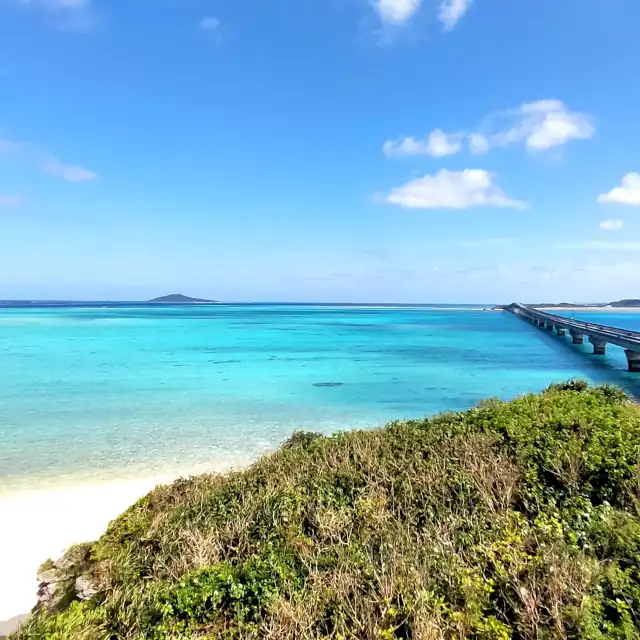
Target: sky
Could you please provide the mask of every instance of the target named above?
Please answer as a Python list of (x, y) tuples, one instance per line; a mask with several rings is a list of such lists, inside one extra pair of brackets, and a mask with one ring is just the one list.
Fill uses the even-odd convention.
[(175, 292), (227, 301), (443, 302), (604, 301), (640, 296), (640, 44), (640, 3), (636, 0), (219, 0), (0, 0), (0, 299), (138, 300)]

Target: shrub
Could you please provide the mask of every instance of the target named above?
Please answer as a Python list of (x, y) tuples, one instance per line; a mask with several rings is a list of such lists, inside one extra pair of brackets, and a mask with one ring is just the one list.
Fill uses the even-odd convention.
[(342, 433), (331, 437), (296, 433), (280, 450), (239, 473), (199, 476), (156, 489), (117, 519), (90, 549), (88, 570), (100, 585), (100, 596), (86, 603), (75, 602), (58, 614), (39, 612), (14, 636), (20, 640), (40, 638), (102, 640), (158, 638), (391, 639), (470, 638), (480, 640), (583, 638), (591, 640), (640, 637), (640, 410), (616, 389), (571, 381), (507, 403), (493, 399), (468, 412), (443, 414), (430, 419), (393, 423), (379, 430)]

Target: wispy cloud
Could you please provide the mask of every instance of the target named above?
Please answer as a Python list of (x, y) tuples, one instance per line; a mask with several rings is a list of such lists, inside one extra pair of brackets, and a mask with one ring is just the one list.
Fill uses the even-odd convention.
[(411, 137), (407, 137), (403, 139), (385, 142), (383, 146), (383, 153), (388, 157), (400, 157), (420, 155), (425, 155), (433, 157), (443, 157), (455, 154), (460, 151), (464, 137), (464, 134), (448, 134), (438, 129), (430, 133), (426, 138), (421, 140)]
[(6, 194), (0, 194), (0, 206), (13, 206), (18, 205), (23, 203), (23, 198), (19, 196)]
[(406, 23), (418, 10), (422, 4), (422, 0), (373, 0), (372, 4), (384, 24), (391, 25), (401, 25)]
[(493, 119), (511, 121), (511, 126), (507, 129), (494, 134), (487, 137), (490, 147), (499, 146), (506, 146), (513, 143), (523, 142), (530, 151), (544, 151), (564, 144), (573, 139), (588, 139), (594, 134), (595, 130), (590, 117), (582, 113), (570, 111), (562, 101), (551, 99), (522, 104), (519, 108), (492, 115)]
[(215, 17), (206, 17), (200, 21), (199, 26), (203, 31), (212, 31), (218, 29), (220, 25), (220, 20)]
[(473, 0), (443, 0), (440, 6), (439, 17), (440, 22), (443, 24), (445, 32), (453, 29), (459, 21), (466, 13), (471, 6)]
[(37, 170), (60, 178), (68, 182), (75, 183), (94, 180), (98, 177), (96, 173), (81, 166), (64, 163), (51, 153), (32, 143), (20, 142), (0, 139), (0, 156), (19, 158)]
[(81, 10), (89, 8), (91, 5), (91, 0), (19, 0), (22, 4), (40, 7), (52, 11), (75, 10)]
[(477, 169), (468, 169), (458, 172), (443, 169), (434, 174), (415, 179), (400, 187), (392, 189), (390, 193), (383, 198), (384, 202), (401, 206), (408, 209), (467, 209), (472, 207), (483, 206), (523, 208), (527, 205), (523, 202), (509, 198), (498, 186), (493, 183), (493, 175), (485, 170)]
[(20, 151), (22, 147), (22, 143), (12, 141), (5, 139), (0, 139), (0, 154), (8, 154), (15, 153)]
[(555, 246), (560, 249), (579, 250), (583, 250), (624, 251), (629, 251), (633, 252), (640, 251), (640, 242), (629, 242), (603, 241), (593, 240), (571, 243), (561, 243)]
[(491, 146), (488, 138), (484, 135), (476, 132), (468, 135), (468, 140), (469, 148), (472, 153), (477, 155), (486, 153), (490, 150)]
[(456, 241), (458, 246), (471, 248), (480, 247), (502, 247), (510, 245), (515, 242), (515, 238), (483, 238), (485, 239), (464, 240)]
[(439, 157), (460, 152), (466, 140), (470, 152), (477, 155), (486, 153), (492, 149), (521, 143), (531, 152), (542, 152), (561, 146), (572, 140), (589, 138), (594, 134), (595, 130), (590, 117), (585, 114), (571, 111), (561, 100), (541, 100), (534, 102), (526, 103), (516, 108), (490, 114), (476, 130), (447, 133), (439, 129), (435, 129), (424, 139), (409, 137), (394, 141), (387, 141), (383, 146), (383, 152), (390, 157), (417, 155), (429, 155)]
[(25, 6), (40, 10), (45, 13), (47, 21), (54, 27), (66, 31), (81, 33), (86, 33), (95, 29), (101, 23), (101, 14), (94, 6), (92, 0), (13, 0)]
[(563, 289), (574, 294), (573, 286), (587, 284), (590, 292), (593, 296), (593, 287), (601, 288), (605, 291), (603, 299), (613, 299), (617, 294), (611, 294), (611, 286), (614, 281), (618, 290), (623, 291), (629, 286), (633, 287), (637, 280), (637, 274), (640, 270), (640, 263), (627, 261), (610, 263), (562, 264), (515, 264), (503, 263), (485, 268), (481, 267), (461, 268), (445, 275), (450, 277), (454, 283), (456, 278), (471, 279), (497, 285), (500, 289), (509, 284), (543, 284), (543, 291), (548, 291), (549, 283), (563, 283)]
[(624, 226), (624, 221), (621, 219), (608, 219), (601, 221), (599, 225), (602, 229), (606, 230), (611, 231), (621, 230)]
[(60, 178), (68, 182), (74, 183), (94, 180), (97, 178), (97, 174), (83, 167), (75, 165), (65, 164), (54, 156), (50, 156), (44, 160), (42, 167), (42, 171)]
[(443, 276), (448, 288), (455, 287), (462, 282), (466, 282), (470, 279), (477, 283), (475, 290), (491, 292), (500, 299), (516, 298), (521, 295), (525, 286), (529, 299), (550, 300), (596, 300), (607, 301), (628, 296), (637, 284), (637, 275), (640, 271), (640, 263), (637, 259), (607, 263), (597, 262), (556, 264), (552, 263), (534, 264), (503, 263), (489, 268), (478, 268), (469, 273)]
[(604, 204), (610, 203), (631, 205), (634, 206), (640, 206), (640, 173), (628, 173), (622, 179), (621, 185), (614, 188), (607, 193), (601, 194), (598, 198), (598, 202)]

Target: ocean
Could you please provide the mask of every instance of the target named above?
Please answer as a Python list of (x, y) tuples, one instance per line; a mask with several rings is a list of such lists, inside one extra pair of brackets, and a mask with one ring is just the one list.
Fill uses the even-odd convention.
[[(97, 303), (78, 305), (2, 305), (0, 315), (0, 522), (13, 524), (0, 534), (0, 568), (13, 579), (4, 592), (0, 583), (0, 618), (22, 612), (35, 593), (32, 572), (46, 557), (69, 543), (98, 535), (109, 520), (160, 479), (245, 465), (281, 444), (294, 430), (310, 430), (328, 434), (339, 430), (375, 427), (389, 421), (467, 409), (490, 395), (506, 399), (573, 377), (616, 384), (640, 398), (640, 375), (627, 373), (623, 350), (612, 346), (605, 357), (590, 355), (590, 345), (576, 347), (506, 312), (491, 312), (468, 306), (282, 305), (191, 305), (183, 306)], [(622, 327), (640, 329), (640, 313), (564, 313)], [(44, 541), (32, 531), (44, 522), (49, 529)]]
[[(637, 377), (626, 373), (624, 354), (614, 346), (605, 359), (590, 356), (590, 347), (574, 348), (506, 313), (489, 312), (467, 307), (370, 307), (315, 305), (105, 305), (97, 306), (40, 306), (1, 308), (0, 315), (0, 492), (70, 482), (180, 472), (242, 464), (271, 449), (298, 429), (328, 433), (344, 429), (373, 427), (394, 419), (410, 418), (471, 407), (487, 396), (510, 398), (574, 376), (621, 385), (632, 392), (638, 391)], [(640, 315), (607, 313), (606, 322), (640, 330)]]

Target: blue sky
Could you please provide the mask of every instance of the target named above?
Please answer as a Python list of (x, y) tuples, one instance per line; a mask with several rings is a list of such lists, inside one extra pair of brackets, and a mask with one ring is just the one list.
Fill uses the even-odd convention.
[(640, 295), (640, 84), (636, 79), (640, 55), (640, 2), (631, 0), (217, 0), (0, 0), (0, 298), (142, 299), (174, 291), (226, 300), (297, 300), (424, 302), (536, 300), (603, 300)]

